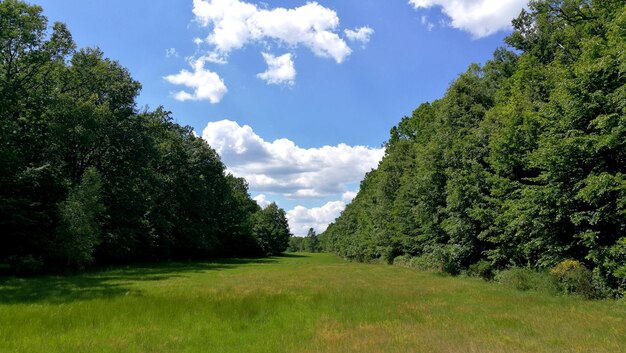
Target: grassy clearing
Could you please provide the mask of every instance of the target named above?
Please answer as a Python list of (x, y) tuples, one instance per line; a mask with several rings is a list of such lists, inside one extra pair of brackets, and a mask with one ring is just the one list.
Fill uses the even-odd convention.
[(227, 260), (214, 263), (167, 264), (130, 267), (70, 277), (51, 277), (31, 279), (0, 279), (0, 352), (349, 352), (626, 352), (626, 305), (622, 302), (601, 301), (595, 302), (568, 297), (554, 297), (536, 293), (519, 292), (474, 279), (445, 277), (392, 266), (348, 263), (328, 254), (307, 254), (255, 260)]

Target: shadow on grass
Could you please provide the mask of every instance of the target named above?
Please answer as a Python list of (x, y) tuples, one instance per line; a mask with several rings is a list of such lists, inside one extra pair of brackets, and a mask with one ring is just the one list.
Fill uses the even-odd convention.
[(279, 255), (273, 257), (277, 258), (306, 258), (311, 257), (310, 255), (306, 255), (301, 253), (284, 253), (282, 254)]
[(133, 282), (150, 281), (160, 281), (178, 277), (186, 277), (185, 273), (197, 273), (209, 271), (216, 271), (232, 269), (247, 264), (254, 264), (271, 263), (277, 260), (269, 258), (261, 258), (245, 259), (240, 258), (236, 259), (221, 259), (208, 262), (166, 262), (115, 267), (69, 276), (50, 276), (31, 278), (0, 277), (0, 304), (41, 303), (61, 304), (75, 301), (117, 297), (127, 295), (140, 296), (142, 291), (131, 287)]

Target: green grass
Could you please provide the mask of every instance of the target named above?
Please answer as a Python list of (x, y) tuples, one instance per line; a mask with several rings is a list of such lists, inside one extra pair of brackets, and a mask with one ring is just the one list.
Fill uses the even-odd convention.
[(626, 303), (611, 301), (586, 301), (578, 298), (547, 296), (539, 293), (519, 292), (476, 279), (446, 277), (392, 266), (350, 263), (328, 254), (307, 254), (255, 260), (227, 260), (211, 263), (185, 263), (127, 267), (69, 277), (47, 277), (31, 279), (0, 278), (0, 352), (221, 352), (584, 352), (626, 352)]

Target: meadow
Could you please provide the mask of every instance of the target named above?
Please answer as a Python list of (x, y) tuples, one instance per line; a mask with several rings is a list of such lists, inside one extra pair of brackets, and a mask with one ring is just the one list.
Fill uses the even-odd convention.
[(387, 265), (351, 263), (329, 254), (288, 254), (284, 256), (261, 259), (235, 259), (201, 263), (171, 263), (122, 267), (65, 277), (43, 277), (27, 279), (0, 278), (0, 352), (221, 352), (578, 352), (626, 352), (626, 304), (622, 301), (589, 301), (578, 298), (517, 291), (474, 278), (450, 277)]

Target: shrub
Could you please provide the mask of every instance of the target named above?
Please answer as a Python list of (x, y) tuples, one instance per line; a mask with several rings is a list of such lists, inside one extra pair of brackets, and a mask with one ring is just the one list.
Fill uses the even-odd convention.
[(393, 261), (393, 265), (399, 266), (402, 267), (410, 267), (410, 262), (412, 258), (410, 255), (402, 255), (395, 257)]
[(393, 264), (395, 260), (397, 253), (396, 249), (394, 247), (390, 246), (384, 246), (386, 247), (382, 247), (379, 249), (380, 255), (380, 259), (379, 257), (380, 262), (388, 264)]
[(555, 279), (561, 291), (568, 294), (579, 294), (586, 298), (596, 298), (600, 296), (600, 288), (596, 289), (594, 283), (592, 272), (587, 269), (583, 264), (575, 260), (564, 260), (555, 266), (550, 272)]
[(12, 274), (16, 274), (20, 276), (30, 276), (40, 274), (43, 272), (44, 268), (43, 260), (40, 258), (35, 258), (32, 254), (21, 256), (12, 256), (7, 259), (8, 264), (3, 265), (3, 270), (10, 270)]
[(495, 277), (496, 281), (508, 287), (523, 291), (532, 290), (553, 294), (558, 291), (554, 278), (549, 274), (545, 272), (539, 272), (529, 268), (511, 268), (499, 272)]
[(476, 277), (480, 277), (486, 280), (492, 280), (494, 277), (494, 273), (491, 262), (483, 259), (469, 266), (467, 273), (470, 276)]
[(404, 255), (398, 256), (394, 259), (393, 264), (398, 266), (415, 269), (423, 271), (434, 272), (443, 272), (443, 267), (441, 263), (437, 257), (430, 254), (426, 254), (419, 256), (415, 257), (408, 255)]
[(458, 275), (461, 269), (458, 256), (459, 250), (458, 246), (454, 245), (445, 245), (441, 246), (435, 246), (424, 249), (424, 253), (420, 256), (413, 259), (412, 262), (412, 266), (421, 270), (427, 271), (449, 273), (447, 274)]
[(424, 271), (445, 273), (455, 275), (460, 273), (460, 267), (457, 254), (457, 248), (453, 245), (446, 245), (444, 246), (436, 246), (432, 247), (426, 252), (419, 256), (413, 257), (409, 255), (404, 255), (398, 256), (393, 259), (393, 264), (404, 267), (412, 268)]
[(409, 263), (410, 267), (418, 269), (423, 271), (438, 272), (442, 272), (443, 270), (440, 261), (438, 261), (437, 257), (432, 254), (425, 254), (420, 256), (412, 258)]

